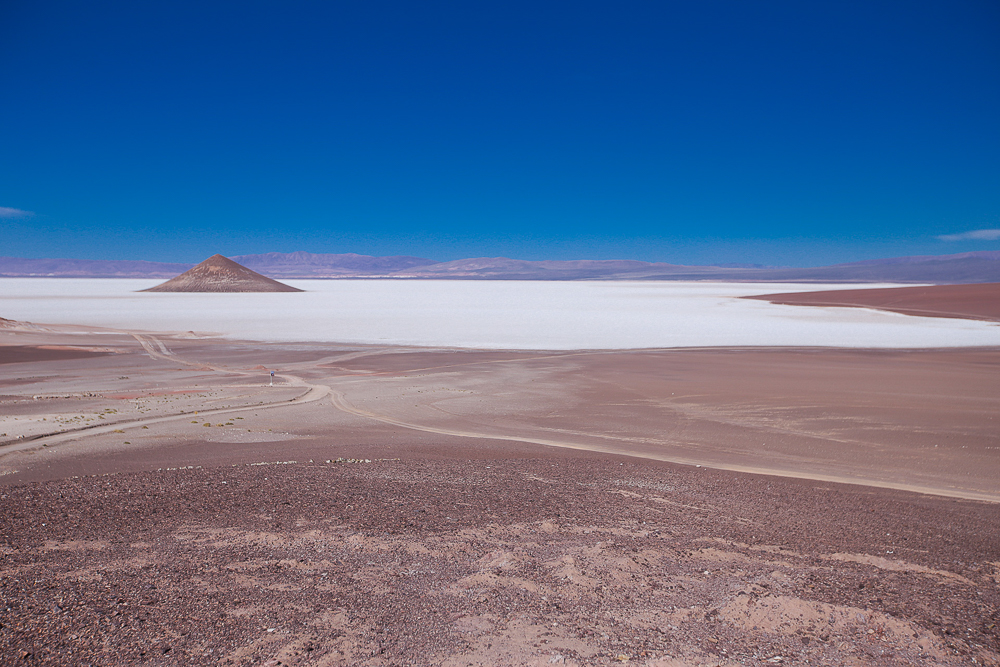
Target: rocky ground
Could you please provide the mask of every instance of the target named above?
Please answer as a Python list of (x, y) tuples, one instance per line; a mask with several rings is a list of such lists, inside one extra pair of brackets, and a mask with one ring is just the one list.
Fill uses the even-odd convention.
[(0, 665), (646, 665), (1000, 665), (1000, 492), (997, 487), (1000, 354), (996, 349), (920, 350), (731, 349), (553, 353), (440, 350), (221, 341), (190, 334), (64, 330), (0, 321)]
[(751, 475), (594, 454), (559, 452), (534, 458), (276, 462), (124, 473), (21, 484), (0, 489), (0, 662), (7, 664), (92, 665), (667, 665), (808, 664), (853, 665), (1000, 664), (1000, 514), (997, 505), (872, 488)]

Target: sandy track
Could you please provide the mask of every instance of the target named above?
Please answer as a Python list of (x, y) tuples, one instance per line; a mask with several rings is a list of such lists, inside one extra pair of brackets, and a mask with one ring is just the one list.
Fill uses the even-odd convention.
[[(365, 423), (472, 441), (519, 443), (594, 453), (615, 454), (750, 473), (865, 485), (979, 500), (1000, 501), (995, 475), (1000, 436), (991, 420), (1000, 406), (999, 354), (989, 351), (887, 352), (708, 349), (623, 352), (593, 351), (566, 353), (486, 353), (382, 348), (330, 354), (327, 348), (312, 361), (294, 361), (278, 373), (283, 387), (305, 389), (293, 398), (242, 406), (198, 409), (205, 417), (267, 410), (280, 422), (279, 408), (321, 404), (327, 396), (335, 410)], [(156, 334), (130, 332), (149, 358), (204, 373), (259, 378), (261, 370), (211, 359), (228, 346), (173, 338), (169, 346)], [(0, 454), (9, 467), (12, 455), (85, 439), (97, 441), (123, 431), (162, 426), (175, 431), (191, 415), (191, 410), (66, 430), (7, 444)], [(802, 373), (817, 373), (815, 383)], [(777, 389), (774, 399), (759, 400)]]
[(333, 404), (346, 412), (390, 425), (444, 435), (528, 443), (756, 473), (860, 484), (996, 502), (1000, 497), (996, 481), (1000, 434), (993, 419), (1000, 407), (1000, 355), (995, 351), (886, 353), (820, 350), (757, 350), (748, 349), (581, 353), (473, 363), (460, 374), (456, 365), (433, 367), (421, 362), (417, 371), (394, 374), (392, 381), (380, 382), (375, 371), (363, 380), (342, 379), (334, 384)]
[(606, 446), (578, 441), (505, 434), (501, 432), (481, 432), (464, 429), (436, 427), (402, 420), (388, 415), (378, 414), (352, 406), (341, 393), (332, 390), (331, 402), (336, 408), (350, 414), (395, 426), (435, 434), (475, 439), (520, 442), (597, 453), (628, 456), (683, 465), (712, 468), (736, 472), (794, 478), (836, 483), (853, 484), (895, 489), (910, 492), (1000, 503), (1000, 493), (991, 493), (945, 488), (938, 486), (903, 483), (872, 479), (867, 479), (863, 476), (826, 475), (805, 470), (791, 471), (781, 468), (720, 463), (703, 458), (662, 455), (632, 448), (627, 445)]
[[(292, 387), (304, 387), (308, 390), (295, 398), (251, 407), (208, 410), (200, 411), (203, 416), (238, 414), (244, 412), (319, 401), (330, 395), (332, 407), (347, 414), (393, 426), (433, 434), (470, 439), (507, 441), (607, 454), (625, 455), (685, 465), (706, 466), (737, 472), (791, 477), (838, 483), (851, 483), (968, 499), (1000, 502), (1000, 492), (988, 492), (949, 488), (939, 485), (900, 482), (867, 477), (863, 474), (839, 475), (804, 469), (790, 470), (785, 467), (721, 462), (701, 456), (686, 456), (653, 452), (630, 444), (633, 439), (598, 433), (583, 433), (584, 439), (541, 437), (531, 434), (506, 432), (502, 426), (484, 430), (467, 427), (434, 425), (406, 419), (398, 415), (361, 408), (350, 403), (343, 392), (333, 389), (330, 385), (308, 382), (300, 376), (283, 371), (277, 377)], [(52, 445), (78, 439), (83, 435), (98, 435), (185, 419), (189, 413), (179, 413), (174, 415), (147, 418), (51, 435), (5, 447), (4, 453)], [(518, 358), (424, 366), (405, 372), (375, 372), (364, 374), (369, 377), (420, 375), (431, 371), (456, 370), (486, 364), (524, 364), (550, 360), (620, 354), (621, 353), (597, 351), (548, 355), (530, 355)], [(248, 376), (257, 375), (260, 371), (247, 371), (184, 358), (174, 353), (155, 335), (131, 333), (150, 357), (203, 369)], [(368, 352), (331, 357), (341, 362), (357, 361), (378, 353)], [(614, 444), (600, 444), (600, 440), (613, 440)]]
[[(83, 437), (100, 435), (168, 423), (190, 418), (193, 413), (187, 411), (174, 414), (69, 429), (62, 432), (28, 438), (15, 443), (9, 443), (0, 448), (0, 458), (11, 453), (37, 449), (77, 440)], [(236, 408), (203, 409), (198, 411), (199, 416), (233, 415), (253, 410), (264, 410), (281, 406), (304, 404), (321, 400), (331, 393), (330, 386), (309, 384), (300, 377), (288, 374), (275, 374), (276, 378), (284, 381), (288, 386), (305, 388), (304, 392), (294, 398)], [(259, 375), (259, 371), (255, 372), (217, 366), (183, 358), (170, 351), (160, 339), (150, 334), (130, 333), (150, 357), (197, 368), (247, 376)]]

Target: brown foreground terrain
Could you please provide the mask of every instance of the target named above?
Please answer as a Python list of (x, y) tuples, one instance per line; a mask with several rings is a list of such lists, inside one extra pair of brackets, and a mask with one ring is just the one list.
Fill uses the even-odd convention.
[(1000, 322), (1000, 282), (975, 284), (923, 286), (772, 294), (744, 297), (750, 299), (764, 300), (777, 304), (811, 306), (864, 307), (917, 316), (983, 320)]
[(182, 334), (83, 333), (4, 322), (0, 342), (0, 664), (467, 665), (849, 665), (1000, 664), (1000, 350), (691, 349), (614, 352), (504, 352), (233, 342)]

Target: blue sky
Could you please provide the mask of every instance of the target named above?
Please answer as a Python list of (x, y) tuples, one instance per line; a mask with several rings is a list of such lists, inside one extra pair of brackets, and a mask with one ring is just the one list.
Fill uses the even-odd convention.
[(0, 7), (0, 256), (195, 261), (219, 251), (227, 255), (296, 250), (416, 255), (440, 260), (500, 255), (524, 259), (625, 258), (692, 264), (751, 262), (775, 265), (816, 265), (878, 257), (1000, 250), (1000, 214), (1000, 5), (994, 1), (678, 2), (87, 2), (6, 1)]

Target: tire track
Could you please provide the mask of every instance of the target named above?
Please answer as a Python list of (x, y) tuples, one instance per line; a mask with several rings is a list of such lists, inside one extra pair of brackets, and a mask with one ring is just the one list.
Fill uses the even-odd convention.
[[(85, 437), (105, 434), (190, 418), (195, 412), (182, 412), (173, 414), (98, 425), (84, 426), (69, 430), (26, 438), (0, 446), (0, 460), (10, 454), (38, 449), (80, 439)], [(305, 392), (294, 398), (249, 406), (232, 408), (220, 408), (196, 411), (199, 416), (235, 414), (247, 411), (310, 403), (321, 400), (333, 392), (329, 386), (309, 383), (299, 376), (288, 374), (276, 374), (275, 377), (285, 380), (288, 386), (305, 388)], [(194, 367), (244, 376), (255, 376), (260, 372), (226, 368), (185, 359), (171, 352), (162, 341), (152, 335), (129, 332), (151, 358), (168, 361)]]
[(334, 407), (348, 414), (403, 428), (441, 435), (468, 438), (517, 442), (614, 455), (641, 458), (669, 463), (716, 469), (742, 473), (800, 479), (842, 484), (851, 484), (972, 500), (1000, 503), (1000, 495), (981, 492), (889, 482), (861, 477), (852, 477), (764, 467), (730, 464), (656, 453), (604, 446), (566, 440), (558, 440), (516, 435), (493, 434), (461, 429), (447, 428), (423, 425), (357, 408), (349, 403), (343, 393), (331, 389), (331, 402)]

